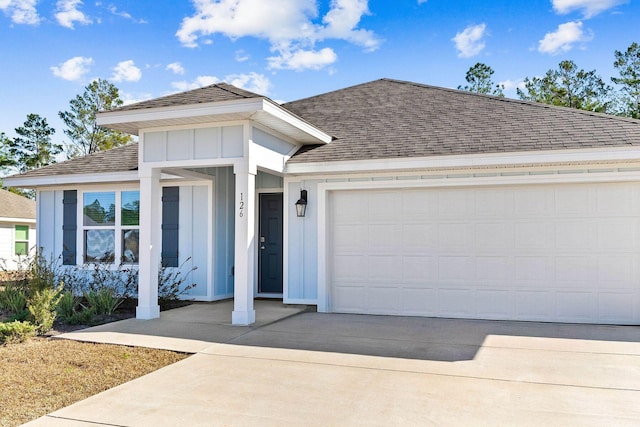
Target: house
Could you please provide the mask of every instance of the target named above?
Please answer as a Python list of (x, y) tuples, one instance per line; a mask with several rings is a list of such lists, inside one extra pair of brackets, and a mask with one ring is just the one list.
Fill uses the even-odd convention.
[(0, 189), (0, 273), (4, 270), (16, 270), (22, 256), (29, 254), (36, 244), (36, 204), (34, 201), (2, 189)]
[(197, 265), (189, 298), (200, 300), (234, 299), (233, 324), (245, 325), (255, 322), (254, 297), (283, 298), (284, 304), (309, 304), (324, 312), (615, 324), (640, 324), (640, 121), (387, 79), (382, 79), (280, 105), (266, 97), (222, 83), (138, 103), (99, 114), (99, 125), (137, 135), (140, 142), (6, 178), (9, 185), (36, 189), (38, 202), (38, 246), (62, 256), (66, 265), (131, 262), (139, 265), (139, 319), (158, 318), (157, 273), (159, 265), (188, 268)]

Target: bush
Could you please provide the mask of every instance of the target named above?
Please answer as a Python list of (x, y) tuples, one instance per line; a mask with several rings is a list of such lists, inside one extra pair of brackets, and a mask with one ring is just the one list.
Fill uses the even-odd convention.
[(76, 313), (79, 306), (82, 298), (74, 296), (72, 292), (65, 292), (60, 295), (60, 298), (56, 306), (57, 317), (65, 322), (70, 318)]
[(183, 272), (182, 270), (184, 266), (191, 258), (187, 258), (178, 268), (172, 268), (161, 265), (158, 274), (158, 291), (159, 303), (161, 307), (172, 301), (176, 301), (177, 300), (190, 289), (196, 286), (195, 283), (184, 285), (187, 280), (189, 274), (197, 269), (197, 266), (192, 267), (189, 271)]
[(7, 285), (4, 289), (0, 290), (0, 310), (6, 310), (14, 314), (16, 314), (26, 309), (27, 300), (24, 290), (13, 285)]
[(24, 342), (28, 338), (32, 337), (36, 335), (36, 327), (28, 322), (14, 321), (12, 322), (0, 323), (0, 343)]
[(121, 305), (125, 298), (115, 296), (113, 291), (108, 288), (103, 288), (98, 290), (91, 290), (85, 293), (84, 295), (89, 307), (94, 309), (97, 315), (112, 315), (115, 310)]
[(53, 289), (47, 288), (39, 290), (35, 290), (29, 298), (27, 303), (27, 307), (31, 315), (30, 319), (36, 327), (38, 333), (43, 334), (49, 331), (53, 326), (57, 314), (56, 307), (59, 301), (62, 288), (60, 285), (58, 288)]
[(64, 319), (64, 322), (70, 325), (94, 325), (94, 316), (96, 315), (96, 311), (93, 307), (89, 307), (76, 312)]

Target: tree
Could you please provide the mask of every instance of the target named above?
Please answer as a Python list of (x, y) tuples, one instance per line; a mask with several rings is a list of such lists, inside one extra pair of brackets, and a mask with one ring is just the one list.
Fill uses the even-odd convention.
[(51, 140), (51, 136), (55, 133), (55, 129), (49, 126), (45, 118), (33, 113), (28, 115), (27, 119), (22, 126), (14, 129), (18, 136), (8, 142), (10, 152), (15, 166), (22, 172), (55, 163), (55, 156), (62, 152), (63, 147), (59, 144), (54, 144)]
[(9, 150), (9, 146), (10, 140), (3, 131), (0, 134), (0, 176), (4, 173), (5, 168), (13, 166), (15, 162), (14, 162)]
[(461, 86), (457, 89), (482, 94), (504, 97), (504, 92), (503, 94), (504, 87), (503, 85), (495, 84), (490, 77), (494, 74), (494, 70), (488, 65), (481, 63), (477, 63), (472, 67), (470, 67), (466, 74), (465, 79), (469, 85)]
[(640, 45), (634, 41), (629, 47), (626, 52), (614, 51), (615, 58), (614, 67), (618, 70), (619, 76), (611, 79), (616, 84), (621, 85), (623, 109), (622, 114), (629, 117), (640, 119)]
[(596, 74), (595, 70), (587, 71), (578, 68), (573, 61), (565, 60), (559, 63), (558, 70), (548, 70), (544, 77), (526, 78), (524, 81), (526, 92), (518, 88), (517, 93), (520, 99), (585, 110), (600, 112), (610, 112), (612, 105), (611, 94), (612, 88), (604, 83), (601, 77)]
[(77, 96), (70, 101), (70, 111), (59, 112), (59, 116), (68, 128), (63, 131), (71, 139), (71, 144), (68, 148), (67, 156), (70, 158), (89, 154), (127, 144), (132, 140), (130, 136), (121, 132), (104, 128), (97, 125), (96, 120), (96, 113), (100, 111), (107, 111), (122, 106), (124, 102), (120, 99), (118, 88), (106, 80), (98, 79), (86, 86), (83, 94)]

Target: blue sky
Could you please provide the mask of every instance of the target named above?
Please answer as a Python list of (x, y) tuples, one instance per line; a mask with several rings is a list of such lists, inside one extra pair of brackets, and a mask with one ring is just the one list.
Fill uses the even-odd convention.
[(541, 75), (564, 59), (574, 60), (581, 69), (595, 70), (608, 81), (614, 75), (613, 50), (625, 50), (633, 41), (640, 42), (640, 0), (532, 0), (528, 1), (468, 0), (184, 0), (160, 1), (0, 0), (0, 84), (0, 130), (12, 136), (30, 112), (39, 114), (58, 130), (54, 140), (64, 142), (63, 125), (57, 115), (93, 78), (106, 78), (119, 87), (125, 102), (134, 102), (224, 80), (283, 102), (293, 100), (384, 77), (454, 88), (464, 83), (465, 72), (478, 61), (495, 69), (494, 81), (506, 84), (508, 96), (515, 97), (515, 87), (524, 77)]

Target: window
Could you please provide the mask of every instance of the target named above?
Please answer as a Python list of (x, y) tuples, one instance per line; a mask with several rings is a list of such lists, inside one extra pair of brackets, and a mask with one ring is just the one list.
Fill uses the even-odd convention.
[(29, 227), (25, 225), (15, 225), (15, 255), (28, 255), (29, 246)]
[(125, 191), (121, 192), (84, 192), (83, 197), (83, 237), (84, 263), (115, 263), (116, 259), (123, 263), (138, 263), (139, 221), (139, 191)]

